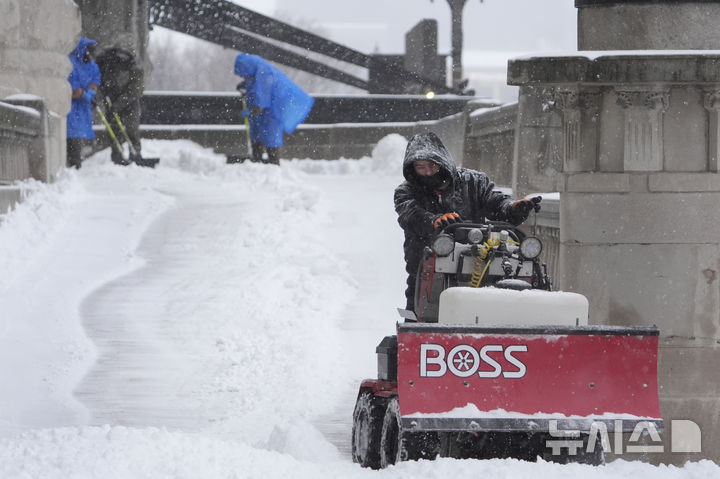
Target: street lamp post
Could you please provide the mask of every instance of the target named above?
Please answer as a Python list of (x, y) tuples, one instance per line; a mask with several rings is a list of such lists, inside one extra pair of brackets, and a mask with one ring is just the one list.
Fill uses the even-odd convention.
[(447, 0), (451, 10), (451, 36), (452, 50), (451, 54), (452, 58), (452, 87), (462, 89), (463, 85), (462, 60), (463, 38), (463, 32), (462, 28), (463, 22), (463, 11), (467, 0)]
[(451, 54), (452, 58), (452, 86), (456, 88), (460, 87), (462, 80), (462, 59), (463, 37), (462, 23), (463, 11), (467, 0), (447, 0), (451, 10), (452, 32), (452, 50)]

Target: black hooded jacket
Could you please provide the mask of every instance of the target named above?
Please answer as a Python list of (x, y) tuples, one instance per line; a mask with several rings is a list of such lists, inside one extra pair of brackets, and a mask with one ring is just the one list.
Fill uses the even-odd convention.
[(103, 96), (111, 99), (113, 105), (112, 110), (116, 112), (122, 112), (134, 108), (139, 108), (139, 102), (142, 97), (144, 88), (144, 73), (142, 68), (137, 62), (132, 53), (119, 47), (104, 49), (98, 56), (96, 60), (102, 75), (102, 83), (100, 87)]
[[(403, 174), (406, 180), (395, 189), (394, 201), (399, 223), (405, 232), (405, 256), (408, 263), (418, 261), (423, 246), (428, 245), (434, 231), (433, 222), (442, 213), (457, 212), (462, 219), (477, 222), (485, 219), (509, 221), (509, 214), (512, 204), (510, 197), (494, 189), (494, 184), (485, 173), (456, 166), (449, 152), (435, 133), (428, 133), (413, 136), (407, 146), (403, 166)], [(415, 171), (412, 163), (417, 160), (428, 160), (440, 166), (440, 171), (435, 175), (441, 175), (444, 181), (439, 189), (423, 185)], [(407, 265), (411, 268), (416, 265)]]

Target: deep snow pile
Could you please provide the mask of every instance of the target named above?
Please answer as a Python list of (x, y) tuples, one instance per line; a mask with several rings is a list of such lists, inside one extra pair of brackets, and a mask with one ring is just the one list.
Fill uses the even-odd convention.
[(402, 236), (392, 208), (392, 191), (399, 182), (405, 139), (394, 134), (380, 142), (370, 158), (332, 161), (284, 160), (281, 167), (253, 164), (225, 165), (224, 158), (188, 142), (149, 142), (144, 153), (163, 158), (156, 170), (113, 166), (106, 150), (92, 157), (79, 172), (67, 171), (52, 185), (29, 183), (30, 198), (5, 217), (0, 225), (0, 369), (0, 478), (105, 478), (384, 477), (438, 477), (491, 475), (497, 477), (707, 477), (720, 475), (719, 467), (706, 461), (676, 468), (618, 461), (602, 468), (497, 460), (405, 463), (377, 473), (354, 466), (347, 453), (354, 396), (360, 380), (375, 374), (374, 348), (381, 337), (394, 329), (394, 308), (403, 304)]

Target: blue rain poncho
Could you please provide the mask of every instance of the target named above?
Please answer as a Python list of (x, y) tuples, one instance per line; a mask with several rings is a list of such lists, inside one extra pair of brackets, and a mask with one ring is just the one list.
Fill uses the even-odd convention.
[(234, 73), (244, 78), (248, 104), (248, 109), (263, 108), (261, 115), (250, 116), (250, 125), (251, 141), (260, 142), (267, 147), (278, 147), (283, 145), (283, 133), (292, 133), (299, 124), (303, 122), (311, 110), (315, 100), (279, 70), (260, 57), (241, 52), (236, 58)]
[[(98, 65), (92, 60), (86, 63), (84, 61), (85, 53), (88, 45), (95, 45), (96, 41), (81, 37), (78, 44), (69, 56), (73, 69), (68, 79), (72, 89), (73, 90), (80, 88), (87, 91), (90, 84), (100, 85), (101, 77)], [(89, 139), (96, 138), (92, 128), (92, 103), (82, 96), (80, 98), (72, 100), (71, 108), (70, 112), (67, 116), (67, 138), (78, 138)]]

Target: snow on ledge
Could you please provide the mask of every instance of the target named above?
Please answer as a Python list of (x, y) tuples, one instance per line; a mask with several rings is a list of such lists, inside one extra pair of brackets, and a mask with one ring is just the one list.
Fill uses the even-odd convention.
[(0, 101), (0, 107), (18, 112), (25, 113), (37, 118), (41, 118), (41, 113), (36, 109), (24, 106), (16, 105), (11, 104)]
[(615, 419), (630, 420), (658, 420), (659, 418), (622, 413), (606, 412), (602, 414), (593, 414), (585, 416), (573, 415), (568, 415), (557, 412), (550, 413), (544, 412), (538, 412), (531, 414), (509, 411), (507, 411), (501, 408), (488, 411), (482, 411), (474, 404), (468, 403), (466, 406), (458, 407), (446, 412), (436, 413), (415, 413), (402, 416), (405, 418), (430, 418), (485, 419), (556, 419), (585, 420), (589, 419), (594, 420), (611, 420)]
[(590, 60), (595, 60), (602, 57), (641, 57), (654, 56), (663, 57), (674, 56), (681, 57), (694, 56), (713, 57), (720, 56), (720, 50), (598, 50), (596, 51), (571, 51), (541, 52), (533, 53), (510, 58), (510, 60), (526, 60), (540, 58), (556, 57), (579, 58), (586, 58)]

